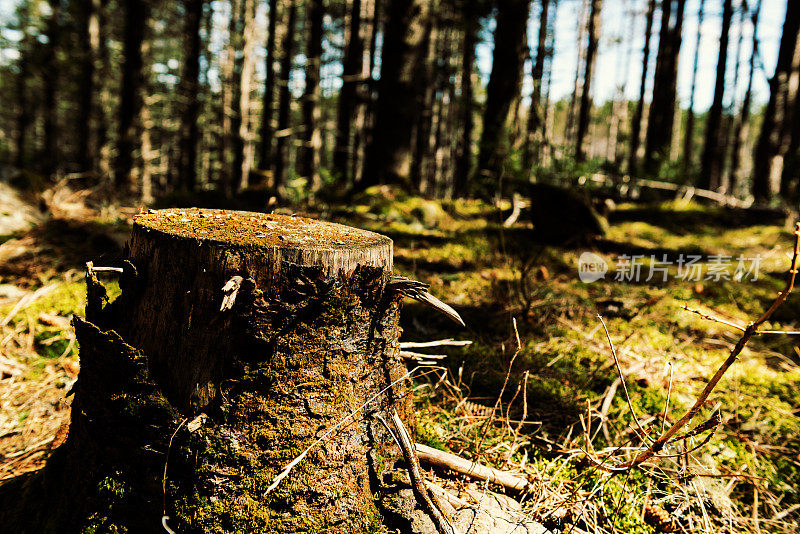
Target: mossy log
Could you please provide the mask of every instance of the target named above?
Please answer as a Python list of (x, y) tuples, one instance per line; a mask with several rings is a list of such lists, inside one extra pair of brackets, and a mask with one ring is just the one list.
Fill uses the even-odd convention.
[[(20, 533), (117, 532), (139, 533), (162, 532), (382, 532), (387, 528), (374, 494), (381, 491), (381, 474), (399, 454), (376, 416), (389, 420), (394, 409), (413, 425), (402, 378), (406, 370), (398, 355), (400, 296), (387, 289), (392, 267), (392, 241), (378, 234), (298, 217), (192, 209), (157, 211), (136, 216), (120, 281), (122, 294), (110, 304), (95, 274), (89, 271), (86, 319), (74, 318), (82, 369), (75, 387), (70, 430), (66, 442), (55, 451), (42, 471), (0, 486), (0, 531)], [(350, 420), (312, 451), (273, 492), (264, 493), (283, 467), (335, 424), (354, 412)]]

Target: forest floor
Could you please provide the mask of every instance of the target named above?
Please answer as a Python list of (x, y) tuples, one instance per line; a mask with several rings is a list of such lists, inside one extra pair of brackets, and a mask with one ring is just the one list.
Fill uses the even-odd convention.
[[(403, 311), (404, 342), (451, 338), (473, 341), (467, 347), (438, 347), (427, 352), (446, 355), (435, 367), (418, 370), (413, 395), (418, 407), (417, 441), (527, 477), (532, 486), (524, 495), (514, 495), (531, 518), (563, 532), (797, 532), (800, 517), (800, 352), (797, 335), (763, 335), (753, 338), (690, 427), (707, 420), (719, 409), (721, 422), (713, 429), (668, 446), (659, 458), (616, 476), (596, 468), (582, 451), (594, 451), (613, 466), (631, 458), (640, 443), (631, 407), (647, 432), (656, 435), (682, 415), (740, 338), (738, 329), (682, 309), (686, 306), (743, 326), (766, 310), (785, 283), (794, 237), (783, 221), (747, 221), (740, 214), (690, 203), (621, 204), (610, 215), (606, 236), (588, 243), (550, 245), (540, 244), (525, 217), (507, 229), (501, 224), (508, 213), (480, 201), (438, 202), (377, 190), (346, 206), (294, 207), (295, 211), (384, 233), (395, 241), (395, 271), (431, 284), (431, 292), (457, 309), (468, 325), (464, 330), (431, 309), (410, 302)], [(69, 391), (79, 372), (78, 350), (69, 320), (85, 306), (83, 264), (112, 265), (120, 259), (134, 209), (119, 207), (98, 192), (72, 191), (63, 186), (39, 196), (0, 192), (0, 425), (0, 481), (42, 466), (49, 452), (63, 439), (69, 414)], [(800, 326), (800, 294), (791, 294), (766, 327), (775, 330), (793, 330)], [(590, 250), (611, 264), (605, 279), (585, 284), (578, 275), (579, 257)], [(676, 263), (690, 255), (702, 255), (700, 279), (681, 279)], [(614, 280), (624, 264), (622, 255), (643, 257), (640, 279)], [(429, 472), (441, 484), (480, 492), (484, 486), (447, 473)], [(758, 273), (735, 273), (740, 255), (749, 268), (758, 257)], [(620, 377), (599, 315), (603, 317), (619, 361)], [(40, 204), (48, 206), (49, 216), (38, 214)], [(729, 266), (726, 276), (711, 264)], [(17, 218), (6, 227), (1, 224), (8, 215)]]

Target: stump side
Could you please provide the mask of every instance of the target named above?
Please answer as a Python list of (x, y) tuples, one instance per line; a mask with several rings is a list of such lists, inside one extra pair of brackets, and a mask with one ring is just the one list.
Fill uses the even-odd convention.
[[(242, 328), (235, 319), (235, 314), (220, 311), (224, 286), (234, 275), (250, 281), (268, 300), (291, 300), (296, 292), (318, 292), (348, 277), (359, 266), (378, 268), (384, 273), (380, 283), (385, 284), (392, 269), (392, 242), (388, 237), (358, 229), (299, 217), (242, 212), (190, 210), (161, 210), (136, 217), (129, 247), (130, 259), (138, 272), (135, 288), (123, 297), (126, 319), (120, 326), (126, 339), (130, 339), (149, 356), (153, 373), (163, 385), (170, 401), (186, 413), (201, 411), (217, 395), (219, 382), (227, 365), (236, 360), (267, 360), (275, 346), (268, 339), (258, 344), (240, 342)], [(277, 331), (270, 331), (276, 321), (262, 320), (262, 338), (277, 337)]]

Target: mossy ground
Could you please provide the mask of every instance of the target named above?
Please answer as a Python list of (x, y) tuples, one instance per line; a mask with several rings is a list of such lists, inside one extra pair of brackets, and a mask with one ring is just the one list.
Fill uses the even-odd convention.
[[(495, 465), (520, 468), (547, 491), (527, 501), (533, 515), (556, 527), (580, 522), (576, 516), (590, 501), (604, 531), (654, 532), (647, 507), (655, 506), (672, 513), (687, 531), (733, 528), (737, 531), (794, 532), (800, 517), (800, 392), (800, 348), (797, 336), (765, 335), (754, 338), (719, 385), (696, 422), (704, 421), (719, 406), (723, 421), (707, 444), (688, 456), (666, 459), (641, 471), (610, 477), (591, 468), (580, 454), (558, 453), (562, 449), (619, 447), (634, 438), (632, 418), (619, 386), (612, 398), (608, 393), (618, 377), (597, 313), (603, 315), (616, 348), (635, 412), (657, 434), (669, 389), (668, 426), (686, 409), (738, 339), (738, 331), (680, 309), (683, 304), (743, 325), (759, 316), (784, 284), (792, 235), (782, 224), (747, 223), (723, 210), (692, 204), (621, 205), (610, 217), (610, 228), (604, 240), (582, 248), (539, 245), (523, 222), (504, 230), (501, 223), (507, 214), (481, 202), (439, 203), (413, 197), (368, 194), (349, 206), (331, 206), (319, 213), (327, 219), (391, 235), (395, 246), (395, 271), (432, 284), (432, 293), (456, 306), (469, 326), (461, 332), (429, 309), (409, 303), (403, 313), (404, 340), (426, 340), (453, 337), (475, 341), (467, 348), (437, 348), (451, 374), (449, 389), (420, 377), (416, 396), (420, 441)], [(47, 323), (49, 314), (64, 317), (84, 307), (81, 276), (55, 267), (44, 278), (24, 286), (32, 289), (56, 282), (60, 288), (18, 312), (2, 331), (9, 339), (2, 354), (20, 364), (21, 372), (9, 378), (29, 400), (44, 388), (48, 401), (4, 404), (0, 449), (3, 455), (25, 450), (55, 432), (51, 422), (57, 412), (30, 408), (62, 399), (73, 377), (67, 369), (75, 359), (75, 348), (54, 358), (56, 348), (44, 344), (51, 334), (69, 336), (69, 328)], [(762, 258), (758, 280), (678, 280), (673, 266), (666, 282), (625, 282), (608, 280), (585, 285), (577, 276), (577, 258), (589, 249), (612, 261), (622, 253), (646, 255), (643, 272), (649, 271), (649, 255), (716, 254)], [(511, 318), (516, 318), (522, 346), (511, 369), (503, 400), (503, 419), (520, 420), (525, 397), (528, 410), (524, 423), (483, 425), (487, 421), (458, 406), (461, 397), (489, 407), (495, 402), (517, 347)], [(793, 294), (767, 325), (772, 329), (798, 329), (800, 294)], [(7, 455), (3, 475), (39, 465), (36, 461), (14, 463)], [(0, 316), (6, 315), (18, 298), (7, 298), (0, 308)], [(528, 371), (526, 391), (519, 389)], [(598, 417), (608, 396), (607, 412)]]

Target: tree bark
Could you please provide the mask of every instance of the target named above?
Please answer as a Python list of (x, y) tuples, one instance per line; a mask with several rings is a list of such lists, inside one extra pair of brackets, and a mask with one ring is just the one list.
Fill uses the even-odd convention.
[(203, 12), (204, 0), (184, 0), (184, 45), (183, 70), (178, 90), (182, 109), (180, 126), (178, 182), (180, 187), (187, 191), (195, 191), (197, 184), (197, 175), (196, 166), (199, 137), (198, 118), (200, 110), (199, 85), (200, 56), (201, 46), (200, 30)]
[[(404, 384), (405, 368), (399, 356), (399, 295), (389, 283), (392, 265), (392, 243), (386, 236), (303, 218), (256, 213), (168, 209), (136, 217), (121, 280), (122, 295), (105, 305), (105, 289), (89, 271), (87, 317), (73, 320), (81, 347), (81, 372), (75, 391), (69, 436), (41, 472), (0, 485), (0, 521), (11, 532), (42, 534), (87, 531), (164, 532), (163, 523), (178, 532), (376, 532), (390, 526), (373, 494), (387, 492), (382, 477), (400, 455), (378, 419), (390, 420), (395, 408), (408, 422), (414, 422)], [(272, 491), (266, 490), (283, 467), (322, 435), (326, 435)]]
[(788, 2), (775, 72), (769, 83), (770, 87), (770, 97), (765, 111), (761, 129), (755, 150), (754, 159), (753, 194), (757, 201), (764, 202), (769, 201), (780, 192), (784, 163), (791, 141), (791, 120), (796, 119), (795, 114), (797, 103), (797, 92), (800, 79), (800, 2)]
[(381, 69), (372, 135), (366, 154), (365, 169), (360, 183), (356, 184), (357, 190), (381, 183), (398, 184), (410, 190), (413, 131), (419, 112), (419, 100), (422, 88), (414, 76), (424, 58), (425, 24), (429, 15), (429, 0), (391, 0), (387, 7), (387, 20), (385, 26)]
[(588, 44), (587, 46), (583, 88), (581, 95), (578, 119), (578, 127), (576, 137), (575, 156), (576, 160), (580, 162), (586, 159), (583, 146), (589, 124), (592, 104), (591, 94), (591, 84), (598, 45), (601, 19), (602, 0), (591, 0), (588, 30)]
[(486, 103), (483, 118), (483, 128), (479, 145), (478, 172), (482, 187), (488, 187), (496, 191), (497, 182), (502, 175), (507, 152), (507, 133), (508, 118), (512, 103), (519, 95), (521, 88), (521, 73), (527, 47), (526, 32), (530, 2), (526, 0), (501, 0), (498, 6), (494, 42), (492, 69), (487, 89)]
[(720, 190), (722, 184), (727, 136), (722, 136), (722, 123), (723, 103), (727, 65), (727, 52), (733, 12), (732, 0), (724, 0), (720, 44), (716, 74), (716, 80), (713, 101), (709, 110), (706, 127), (704, 150), (701, 165), (700, 187), (714, 191)]
[(628, 166), (628, 173), (634, 176), (638, 175), (638, 155), (641, 139), (641, 126), (644, 108), (644, 100), (646, 89), (646, 83), (649, 64), (651, 35), (656, 4), (656, 0), (649, 0), (645, 28), (645, 41), (643, 49), (642, 72), (639, 96), (631, 124), (631, 131), (630, 150)]
[(653, 96), (649, 115), (646, 139), (645, 160), (645, 171), (650, 174), (657, 173), (662, 162), (666, 160), (671, 146), (675, 111), (677, 72), (678, 59), (681, 45), (681, 37), (685, 0), (664, 0), (662, 4), (662, 21), (653, 90)]
[(301, 164), (301, 173), (308, 178), (312, 190), (317, 191), (320, 186), (320, 161), (322, 144), (320, 98), (320, 74), (322, 54), (323, 24), (324, 9), (323, 0), (310, 0), (307, 6), (308, 39), (307, 44), (305, 79), (305, 90), (303, 98), (304, 148)]
[(265, 68), (266, 73), (265, 84), (262, 102), (261, 129), (261, 138), (259, 148), (259, 169), (264, 170), (270, 169), (272, 162), (271, 156), (274, 131), (272, 123), (274, 113), (275, 68), (276, 56), (275, 52), (276, 42), (278, 0), (269, 0)]
[(702, 27), (704, 16), (704, 8), (705, 0), (700, 0), (698, 11), (698, 26), (696, 38), (691, 84), (689, 106), (687, 110), (686, 128), (684, 136), (683, 157), (683, 168), (684, 174), (688, 174), (692, 167), (694, 140), (694, 129), (695, 123), (694, 106), (699, 56), (699, 52), (702, 34)]
[(290, 123), (290, 115), (291, 95), (289, 86), (291, 70), (294, 57), (295, 35), (295, 30), (297, 11), (297, 0), (289, 0), (288, 14), (284, 36), (281, 47), (283, 53), (280, 70), (278, 116), (278, 125), (276, 155), (274, 168), (275, 172), (275, 186), (279, 192), (284, 186), (287, 180), (289, 167), (288, 162), (289, 157), (288, 148), (291, 133), (289, 129)]
[(134, 161), (134, 153), (140, 145), (140, 140), (137, 135), (137, 120), (140, 116), (143, 100), (141, 92), (144, 81), (142, 50), (145, 28), (147, 24), (148, 8), (146, 0), (124, 0), (123, 4), (125, 13), (124, 22), (123, 49), (124, 57), (118, 114), (118, 136), (114, 180), (117, 187), (123, 191), (131, 189), (131, 173)]

